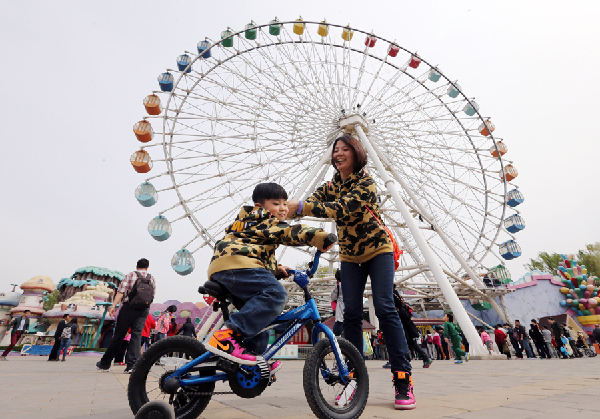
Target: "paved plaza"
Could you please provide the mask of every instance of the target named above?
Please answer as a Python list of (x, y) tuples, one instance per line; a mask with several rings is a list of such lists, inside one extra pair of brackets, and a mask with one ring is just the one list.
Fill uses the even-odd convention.
[[(487, 419), (556, 418), (600, 418), (600, 357), (568, 360), (528, 360), (474, 361), (461, 365), (455, 365), (450, 361), (436, 361), (430, 369), (422, 369), (419, 362), (413, 363), (417, 402), (417, 410), (403, 412), (393, 410), (391, 400), (393, 392), (390, 372), (381, 368), (382, 361), (367, 361), (370, 379), (370, 394), (368, 404), (362, 418), (481, 418)], [(128, 406), (126, 391), (129, 375), (122, 373), (123, 367), (115, 368), (108, 374), (95, 371), (96, 357), (68, 357), (66, 362), (47, 362), (45, 357), (26, 357), (10, 356), (8, 362), (0, 362), (0, 417), (5, 418), (133, 418)], [(313, 416), (306, 402), (302, 388), (302, 361), (285, 361), (276, 383), (256, 399), (242, 399), (232, 395), (215, 395), (202, 416), (208, 419), (233, 418), (309, 418)], [(217, 384), (217, 391), (227, 391), (226, 384)]]

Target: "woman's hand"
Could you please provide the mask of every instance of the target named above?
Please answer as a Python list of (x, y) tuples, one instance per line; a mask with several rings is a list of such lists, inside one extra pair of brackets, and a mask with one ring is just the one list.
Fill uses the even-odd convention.
[(295, 200), (288, 200), (287, 203), (288, 211), (289, 209), (288, 215), (288, 219), (292, 218), (294, 214), (296, 214), (299, 208), (299, 201)]
[(323, 253), (327, 252), (328, 251), (333, 247), (335, 243), (332, 244), (325, 248), (319, 248), (319, 250)]

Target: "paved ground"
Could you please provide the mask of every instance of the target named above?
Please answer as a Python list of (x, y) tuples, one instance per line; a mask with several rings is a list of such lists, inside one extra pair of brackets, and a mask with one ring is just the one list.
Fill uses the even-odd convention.
[[(381, 361), (367, 361), (371, 383), (369, 401), (363, 418), (459, 418), (512, 419), (531, 418), (548, 419), (559, 418), (600, 417), (600, 356), (593, 358), (566, 360), (472, 361), (467, 364), (455, 365), (448, 361), (436, 361), (429, 370), (420, 369), (420, 363), (414, 363), (415, 392), (418, 405), (416, 410), (407, 412), (395, 411), (391, 402), (393, 390), (389, 371), (381, 368)], [(133, 417), (129, 409), (125, 390), (129, 376), (122, 373), (123, 367), (116, 368), (110, 373), (98, 373), (94, 367), (97, 358), (69, 357), (66, 362), (47, 362), (45, 357), (11, 357), (8, 362), (0, 362), (0, 418), (81, 418), (85, 417), (118, 419)], [(314, 418), (304, 398), (301, 377), (303, 361), (285, 361), (276, 383), (256, 399), (241, 399), (233, 395), (215, 396), (202, 416), (207, 419), (232, 418)], [(222, 384), (216, 390), (227, 390)]]

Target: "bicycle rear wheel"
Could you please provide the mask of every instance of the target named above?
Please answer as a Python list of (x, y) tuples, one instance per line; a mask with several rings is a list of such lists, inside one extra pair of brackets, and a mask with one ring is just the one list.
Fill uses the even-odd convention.
[[(130, 408), (135, 415), (146, 402), (157, 400), (163, 400), (174, 406), (176, 419), (186, 419), (197, 418), (209, 403), (211, 395), (197, 395), (198, 391), (210, 393), (214, 391), (215, 383), (208, 383), (196, 386), (188, 386), (179, 388), (176, 394), (167, 394), (163, 389), (164, 381), (177, 369), (206, 352), (202, 344), (193, 338), (182, 336), (173, 336), (161, 340), (153, 344), (138, 360), (130, 377), (128, 388), (128, 396)], [(199, 372), (203, 376), (214, 374), (214, 370)]]
[(305, 395), (314, 414), (319, 418), (338, 419), (347, 419), (358, 418), (362, 413), (366, 405), (369, 391), (369, 384), (367, 370), (362, 356), (356, 348), (348, 341), (342, 338), (337, 338), (338, 344), (348, 367), (351, 377), (350, 381), (346, 385), (342, 382), (338, 372), (338, 366), (330, 342), (326, 339), (322, 340), (315, 345), (306, 360), (303, 373), (303, 380)]

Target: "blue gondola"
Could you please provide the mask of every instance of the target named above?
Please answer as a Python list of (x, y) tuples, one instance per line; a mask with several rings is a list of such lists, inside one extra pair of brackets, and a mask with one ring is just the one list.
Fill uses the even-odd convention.
[(200, 41), (197, 45), (198, 52), (201, 58), (207, 59), (211, 57), (211, 50), (209, 49), (211, 46), (209, 41), (205, 40), (204, 41)]
[(463, 109), (466, 114), (470, 116), (473, 116), (479, 108), (479, 106), (475, 101), (471, 101), (471, 103), (467, 103)]
[(190, 73), (191, 72), (191, 68), (190, 63), (191, 65), (192, 60), (190, 56), (186, 54), (182, 54), (184, 55), (180, 55), (177, 59), (178, 70), (186, 73)]
[(160, 241), (164, 241), (168, 239), (171, 235), (172, 229), (170, 224), (166, 217), (159, 215), (151, 220), (148, 227), (148, 231), (155, 240)]
[(522, 193), (517, 189), (513, 189), (507, 193), (507, 204), (511, 207), (515, 207), (519, 205), (524, 202), (524, 197)]
[(186, 249), (181, 249), (176, 252), (172, 258), (171, 263), (172, 267), (175, 271), (177, 273), (181, 275), (188, 275), (194, 270), (195, 266), (195, 262), (193, 257), (190, 251)]
[(460, 93), (461, 86), (456, 83), (455, 82), (453, 87), (452, 84), (448, 89), (447, 94), (452, 98), (457, 98)]
[(158, 199), (158, 195), (156, 190), (152, 184), (148, 182), (144, 182), (137, 187), (135, 191), (135, 196), (138, 201), (141, 205), (145, 207), (149, 207), (155, 204)]
[(429, 76), (429, 80), (430, 80), (434, 82), (440, 81), (439, 80), (441, 76), (441, 73), (437, 72), (437, 71), (432, 69), (430, 72)]
[(520, 256), (521, 256), (521, 249), (517, 242), (513, 240), (509, 240), (499, 245), (499, 252), (502, 257), (507, 260), (511, 260)]
[(167, 72), (160, 74), (158, 78), (159, 85), (161, 90), (167, 92), (171, 92), (173, 89), (173, 84), (174, 78), (172, 74), (168, 72)]
[(516, 233), (524, 229), (525, 227), (525, 222), (521, 216), (517, 214), (515, 214), (511, 216), (506, 218), (504, 222), (505, 226), (508, 231), (512, 233)]

